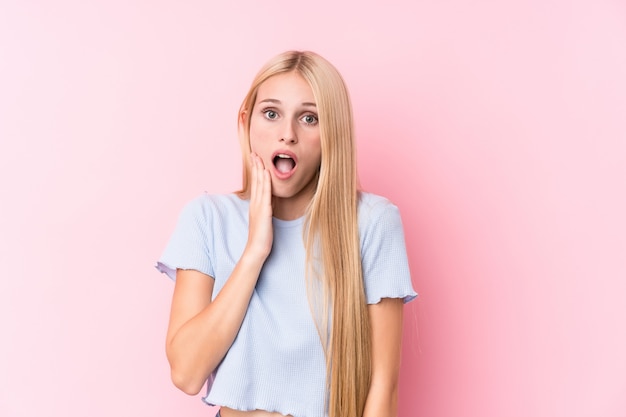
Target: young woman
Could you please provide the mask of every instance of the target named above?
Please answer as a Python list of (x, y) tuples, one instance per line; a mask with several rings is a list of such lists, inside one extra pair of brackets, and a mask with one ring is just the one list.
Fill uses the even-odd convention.
[(173, 383), (187, 394), (196, 394), (207, 384), (206, 403), (220, 406), (221, 417), (366, 417), (395, 416), (397, 412), (397, 383), (400, 363), (403, 303), (416, 297), (410, 278), (400, 216), (396, 207), (384, 198), (358, 190), (351, 105), (345, 84), (334, 66), (315, 53), (289, 51), (274, 58), (259, 71), (242, 105), (238, 118), (244, 166), (242, 191), (225, 195), (202, 195), (186, 205), (157, 267), (175, 280), (166, 345)]

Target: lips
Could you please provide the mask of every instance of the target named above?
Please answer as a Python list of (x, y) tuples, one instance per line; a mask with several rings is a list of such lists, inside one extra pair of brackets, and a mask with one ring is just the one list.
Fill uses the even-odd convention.
[(282, 179), (288, 179), (295, 171), (297, 164), (297, 160), (296, 156), (292, 152), (286, 151), (277, 151), (273, 156), (272, 161), (274, 168), (274, 172), (277, 178)]

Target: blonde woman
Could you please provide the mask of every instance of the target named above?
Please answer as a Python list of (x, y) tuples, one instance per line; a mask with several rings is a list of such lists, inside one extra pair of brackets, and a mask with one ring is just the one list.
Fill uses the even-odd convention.
[(397, 208), (385, 198), (358, 190), (351, 105), (343, 79), (330, 63), (315, 53), (290, 51), (271, 59), (259, 72), (243, 102), (238, 117), (244, 167), (242, 191), (225, 195), (204, 194), (186, 205), (157, 267), (175, 280), (166, 347), (173, 383), (187, 394), (196, 394), (207, 384), (206, 403), (219, 406), (221, 417), (388, 417), (397, 415), (397, 385), (400, 362), (403, 304), (416, 297), (410, 279), (401, 221)]

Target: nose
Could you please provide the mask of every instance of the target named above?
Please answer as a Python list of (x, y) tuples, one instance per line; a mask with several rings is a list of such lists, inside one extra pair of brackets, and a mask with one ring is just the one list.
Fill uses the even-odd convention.
[(292, 122), (288, 121), (285, 121), (284, 125), (281, 130), (280, 141), (287, 143), (294, 144), (298, 142), (296, 131), (294, 127)]

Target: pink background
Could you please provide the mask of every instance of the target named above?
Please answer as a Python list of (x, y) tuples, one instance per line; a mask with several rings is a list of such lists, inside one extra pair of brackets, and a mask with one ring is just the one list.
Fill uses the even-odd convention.
[(623, 417), (626, 407), (626, 5), (617, 1), (421, 1), (272, 1), (2, 1), (0, 5), (0, 260), (0, 416), (209, 416), (212, 410), (171, 386), (163, 345), (173, 284), (153, 268), (183, 204), (205, 190), (227, 193), (240, 184), (240, 159), (236, 136), (236, 111), (255, 72), (270, 56), (291, 48), (315, 50), (330, 59), (345, 76), (354, 100), (362, 184), (368, 190), (386, 195), (400, 207), (405, 224), (410, 261), (419, 300), (407, 306), (400, 397), (400, 417), (430, 417)]

